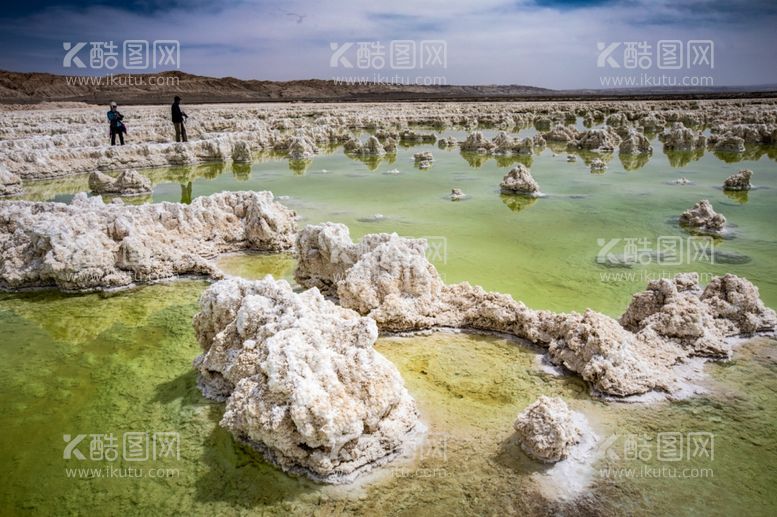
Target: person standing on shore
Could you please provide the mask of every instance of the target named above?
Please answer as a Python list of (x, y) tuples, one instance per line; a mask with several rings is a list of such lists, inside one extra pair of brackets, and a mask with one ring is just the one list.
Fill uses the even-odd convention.
[(174, 96), (174, 101), (171, 107), (172, 122), (173, 122), (175, 129), (175, 134), (176, 142), (188, 142), (184, 121), (188, 116), (180, 109), (180, 102), (181, 98), (178, 96)]
[(125, 145), (124, 134), (126, 131), (126, 127), (122, 121), (124, 117), (117, 109), (117, 103), (113, 101), (110, 104), (110, 109), (107, 113), (107, 117), (109, 122), (110, 137), (111, 145), (116, 145), (116, 136), (119, 136), (120, 145)]

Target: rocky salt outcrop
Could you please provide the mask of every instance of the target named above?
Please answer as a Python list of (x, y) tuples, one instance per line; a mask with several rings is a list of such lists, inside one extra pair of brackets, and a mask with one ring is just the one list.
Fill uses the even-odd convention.
[(319, 150), (311, 139), (307, 136), (303, 134), (298, 134), (292, 138), (288, 146), (288, 157), (292, 160), (304, 160), (309, 159), (319, 152)]
[(91, 192), (98, 194), (114, 194), (122, 196), (130, 196), (147, 194), (152, 191), (151, 181), (146, 177), (133, 170), (128, 170), (120, 173), (116, 179), (97, 171), (91, 173), (88, 181)]
[(417, 409), (396, 368), (372, 348), (379, 334), (374, 321), (324, 299), (316, 288), (296, 294), (288, 283), (268, 277), (260, 281), (233, 279), (218, 282), (207, 289), (200, 299), (200, 311), (194, 318), (195, 333), (204, 353), (193, 362), (200, 375), (199, 385), (204, 395), (215, 400), (226, 400), (226, 408), (220, 424), (240, 440), (260, 450), (268, 460), (287, 472), (304, 475), (319, 482), (342, 483), (353, 481), (357, 476), (391, 460), (407, 445), (414, 431), (420, 428)]
[(532, 176), (528, 168), (522, 164), (518, 164), (504, 176), (500, 184), (501, 192), (507, 194), (516, 194), (537, 197), (541, 196), (539, 186)]
[(728, 357), (731, 351), (726, 337), (750, 334), (763, 331), (773, 331), (777, 323), (777, 317), (774, 311), (766, 307), (760, 299), (758, 289), (749, 281), (731, 274), (715, 278), (703, 290), (699, 284), (697, 273), (678, 274), (674, 279), (662, 279), (649, 282), (646, 291), (634, 295), (629, 306), (619, 320), (623, 327), (633, 332), (656, 334), (663, 340), (672, 342), (691, 355), (710, 357)]
[(725, 179), (723, 186), (723, 189), (729, 191), (746, 191), (751, 189), (751, 185), (750, 181), (753, 173), (753, 171), (748, 169), (743, 169)]
[(453, 187), (449, 196), (452, 201), (458, 201), (463, 199), (467, 196), (466, 195), (460, 188), (456, 187)]
[(582, 430), (574, 422), (572, 413), (562, 398), (542, 396), (538, 400), (527, 407), (518, 415), (513, 426), (516, 432), (521, 447), (528, 456), (543, 463), (555, 463), (568, 457), (573, 447), (581, 441)]
[[(304, 287), (321, 286), (342, 305), (374, 319), (383, 331), (402, 332), (442, 327), (465, 328), (508, 333), (550, 349), (549, 357), (554, 362), (578, 373), (598, 391), (621, 396), (639, 393), (670, 385), (660, 377), (666, 373), (664, 367), (651, 369), (655, 344), (632, 336), (609, 317), (591, 312), (584, 317), (574, 314), (555, 314), (544, 311), (533, 311), (506, 295), (488, 292), (467, 283), (445, 285), (435, 268), (425, 257), (426, 243), (422, 240), (401, 238), (395, 234), (371, 234), (356, 243), (351, 243), (346, 226), (329, 223), (309, 226), (301, 230), (297, 245), (300, 259), (295, 278)], [(601, 326), (597, 339), (580, 337), (581, 328), (588, 323), (590, 328)], [(674, 357), (665, 360), (670, 364)]]
[[(363, 145), (361, 141), (354, 137), (349, 138), (344, 145), (344, 150), (349, 153), (364, 156), (384, 156), (388, 152), (377, 138), (372, 134)], [(396, 148), (395, 142), (391, 152), (395, 152)]]
[(698, 232), (712, 234), (720, 234), (725, 230), (726, 218), (721, 214), (715, 212), (711, 204), (708, 200), (701, 200), (692, 207), (681, 214), (679, 220), (680, 224)]
[(251, 147), (249, 143), (245, 141), (238, 141), (233, 144), (231, 154), (231, 158), (234, 163), (250, 163), (252, 159)]
[[(308, 226), (301, 231), (297, 243), (299, 262), (294, 278), (304, 287), (319, 287), (346, 307), (375, 320), (382, 331), (404, 332), (446, 327), (491, 331), (514, 335), (547, 349), (549, 361), (580, 375), (598, 393), (621, 397), (655, 391), (674, 392), (681, 386), (676, 368), (690, 356), (720, 357), (720, 348), (711, 338), (719, 328), (728, 328), (726, 336), (750, 332), (753, 328), (768, 329), (774, 313), (766, 308), (751, 285), (714, 279), (707, 298), (714, 301), (718, 311), (710, 317), (698, 316), (691, 325), (660, 317), (641, 326), (642, 319), (627, 316), (620, 322), (589, 309), (582, 314), (534, 311), (507, 295), (489, 292), (467, 283), (446, 285), (425, 255), (426, 241), (400, 237), (395, 234), (368, 234), (356, 243), (352, 242), (344, 225), (327, 223)], [(677, 285), (693, 283), (678, 276)], [(739, 312), (756, 316), (738, 316)], [(751, 309), (743, 311), (737, 304)]]
[(675, 122), (672, 127), (664, 130), (660, 137), (664, 144), (664, 149), (670, 151), (687, 152), (704, 149), (706, 142), (705, 136), (698, 132), (684, 126), (682, 122)]
[(613, 152), (619, 145), (621, 141), (620, 137), (613, 129), (609, 128), (605, 129), (601, 128), (597, 128), (582, 132), (577, 140), (576, 145), (577, 148), (596, 152)]
[(543, 134), (543, 138), (548, 142), (575, 143), (579, 135), (578, 131), (573, 126), (557, 125), (550, 131)]
[(3, 164), (0, 164), (0, 197), (3, 197), (19, 195), (23, 193), (23, 187), (21, 178), (15, 174), (11, 173)]
[(419, 152), (414, 154), (413, 156), (416, 166), (422, 169), (430, 168), (434, 159), (431, 152), (425, 151), (427, 152)]
[(464, 141), (460, 143), (460, 150), (467, 152), (474, 152), (487, 153), (491, 152), (496, 148), (496, 144), (487, 139), (479, 130), (474, 132), (470, 133)]
[(131, 206), (119, 202), (105, 204), (100, 197), (87, 198), (83, 193), (76, 195), (72, 203), (12, 201), (0, 202), (0, 288), (15, 289), (38, 287), (54, 287), (69, 291), (84, 291), (124, 287), (137, 283), (147, 283), (183, 275), (195, 274), (219, 278), (222, 274), (211, 260), (220, 254), (247, 249), (272, 252), (292, 250), (296, 233), (296, 217), (293, 211), (276, 202), (271, 192), (227, 192), (194, 199), (191, 204), (165, 203)]
[(744, 153), (746, 150), (744, 139), (731, 133), (727, 133), (721, 136), (716, 135), (710, 138), (710, 142), (714, 151), (726, 153)]
[(619, 154), (632, 155), (651, 154), (653, 150), (647, 137), (643, 134), (631, 128), (623, 138), (619, 146)]

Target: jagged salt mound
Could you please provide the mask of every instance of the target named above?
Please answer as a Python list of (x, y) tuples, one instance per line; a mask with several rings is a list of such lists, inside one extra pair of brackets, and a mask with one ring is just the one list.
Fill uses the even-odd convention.
[(200, 311), (194, 318), (195, 332), (204, 352), (193, 363), (200, 373), (199, 385), (206, 397), (227, 401), (221, 424), (237, 438), (254, 446), (270, 461), (286, 471), (305, 475), (320, 482), (342, 483), (351, 481), (360, 474), (393, 458), (409, 440), (411, 431), (419, 426), (417, 409), (395, 367), (372, 348), (379, 333), (374, 321), (324, 299), (316, 288), (295, 294), (288, 283), (268, 276), (260, 281), (229, 279), (210, 286), (200, 298)]
[(38, 287), (55, 287), (65, 290), (79, 291), (122, 287), (137, 283), (146, 283), (181, 275), (198, 274), (219, 278), (222, 274), (210, 260), (222, 253), (247, 249), (277, 252), (292, 249), (296, 232), (295, 213), (275, 201), (271, 192), (226, 192), (196, 199), (191, 204), (165, 203), (131, 206), (120, 203), (104, 204), (100, 197), (87, 198), (85, 193), (78, 194), (70, 205), (50, 202), (0, 201), (0, 287), (7, 289)]
[(681, 214), (679, 220), (680, 224), (700, 232), (717, 235), (723, 232), (726, 223), (726, 219), (723, 215), (716, 212), (708, 200), (701, 200), (692, 207)]
[[(554, 363), (577, 373), (597, 391), (608, 395), (625, 396), (656, 390), (671, 392), (681, 388), (674, 369), (690, 356), (719, 357), (721, 347), (709, 339), (691, 343), (677, 337), (684, 327), (680, 322), (677, 331), (662, 323), (639, 325), (626, 318), (620, 322), (589, 309), (582, 314), (531, 310), (508, 295), (486, 291), (468, 283), (446, 285), (434, 267), (425, 257), (426, 244), (423, 240), (402, 238), (395, 234), (370, 234), (353, 244), (345, 225), (327, 223), (305, 227), (297, 238), (299, 260), (295, 278), (304, 287), (316, 286), (338, 299), (341, 305), (373, 318), (383, 331), (402, 332), (442, 327), (473, 329), (511, 334), (548, 349), (548, 358)], [(697, 319), (699, 334), (709, 338), (723, 325), (731, 329), (725, 336), (750, 332), (753, 327), (741, 324), (737, 303), (755, 307), (751, 312), (763, 310), (765, 323), (759, 327), (768, 331), (773, 312), (763, 307), (757, 294), (744, 287), (739, 292), (750, 293), (742, 300), (728, 289), (725, 295), (709, 295), (710, 300), (725, 300), (715, 302), (717, 317)], [(710, 293), (719, 292), (721, 288), (709, 287)], [(715, 286), (724, 281), (715, 279), (710, 285)], [(677, 282), (685, 283), (684, 277), (678, 277)]]
[(17, 175), (10, 172), (5, 165), (0, 163), (0, 197), (19, 195), (23, 193), (22, 180)]
[(507, 194), (519, 194), (533, 197), (537, 197), (541, 195), (539, 186), (532, 176), (528, 168), (522, 164), (518, 164), (504, 176), (500, 185), (501, 191)]
[(725, 179), (723, 186), (723, 189), (729, 191), (746, 191), (751, 189), (751, 185), (750, 181), (753, 173), (753, 171), (748, 169), (743, 169)]
[(567, 405), (561, 398), (542, 396), (539, 399), (524, 409), (515, 420), (514, 425), (521, 448), (532, 458), (545, 463), (553, 463), (566, 459), (574, 445), (580, 442), (582, 432), (573, 421), (572, 414)]

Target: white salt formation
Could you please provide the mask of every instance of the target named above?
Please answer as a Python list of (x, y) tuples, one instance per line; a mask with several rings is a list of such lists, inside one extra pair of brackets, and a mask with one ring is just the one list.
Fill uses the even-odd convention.
[(196, 274), (218, 278), (222, 275), (211, 260), (223, 253), (247, 249), (276, 252), (292, 249), (296, 228), (295, 213), (275, 201), (271, 192), (227, 192), (195, 199), (191, 204), (167, 203), (133, 206), (118, 203), (104, 204), (100, 197), (87, 198), (85, 194), (78, 194), (70, 205), (52, 202), (0, 201), (0, 287), (7, 289), (38, 287), (55, 287), (70, 291), (79, 291), (123, 287), (136, 283), (146, 283), (181, 275)]
[(528, 168), (522, 164), (518, 164), (504, 176), (500, 185), (502, 193), (511, 194), (519, 194), (533, 197), (537, 197), (541, 195), (539, 186), (532, 176)]
[[(671, 392), (679, 389), (678, 379), (673, 370), (690, 356), (719, 357), (728, 349), (724, 338), (745, 333), (774, 330), (775, 313), (763, 305), (754, 286), (745, 280), (734, 277), (716, 277), (702, 294), (694, 276), (680, 275), (673, 282), (683, 286), (682, 304), (670, 303), (654, 319), (644, 305), (647, 295), (639, 293), (620, 323), (605, 315), (589, 310), (581, 314), (534, 311), (507, 295), (489, 292), (467, 283), (446, 285), (425, 255), (426, 241), (399, 237), (395, 234), (370, 234), (353, 244), (345, 225), (327, 223), (305, 227), (299, 234), (297, 245), (299, 260), (294, 277), (303, 287), (317, 287), (330, 296), (336, 297), (341, 305), (373, 318), (383, 331), (400, 332), (445, 327), (494, 331), (514, 335), (548, 349), (548, 357), (554, 363), (577, 373), (597, 391), (610, 395), (625, 396), (659, 390)], [(699, 313), (712, 316), (696, 318), (695, 325), (682, 325), (681, 320), (695, 303)]]
[(522, 411), (514, 422), (514, 426), (521, 448), (532, 458), (545, 463), (554, 463), (565, 459), (569, 454), (573, 446), (580, 442), (582, 432), (573, 421), (572, 414), (565, 402), (561, 398), (542, 396)]
[(348, 483), (358, 475), (393, 459), (408, 441), (412, 431), (419, 426), (417, 409), (396, 368), (372, 348), (379, 333), (374, 321), (324, 299), (316, 288), (295, 294), (288, 283), (268, 276), (261, 281), (225, 280), (210, 286), (200, 298), (200, 311), (194, 318), (195, 333), (204, 353), (195, 360), (195, 366), (200, 373), (200, 388), (207, 397), (227, 402), (221, 424), (237, 438), (257, 448), (271, 462), (288, 472), (305, 475), (317, 481), (329, 483)]
[(751, 185), (750, 180), (754, 171), (747, 169), (743, 169), (728, 177), (724, 182), (723, 189), (729, 191), (746, 191), (751, 189)]
[(712, 234), (721, 234), (725, 227), (726, 219), (722, 214), (715, 212), (711, 204), (708, 200), (701, 200), (692, 207), (681, 214), (679, 221), (681, 225), (686, 226), (696, 231)]
[(5, 166), (0, 163), (0, 197), (13, 196), (22, 194), (23, 192), (22, 180), (17, 175), (10, 172)]

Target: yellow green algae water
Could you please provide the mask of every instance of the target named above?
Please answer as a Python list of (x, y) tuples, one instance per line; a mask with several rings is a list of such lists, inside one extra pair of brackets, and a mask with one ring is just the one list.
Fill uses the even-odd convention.
[[(205, 281), (183, 280), (111, 294), (66, 295), (48, 291), (0, 295), (0, 377), (3, 479), (0, 489), (1, 514), (70, 515), (262, 515), (266, 514), (511, 515), (774, 515), (777, 509), (777, 353), (774, 340), (759, 338), (744, 343), (729, 363), (707, 363), (709, 393), (683, 401), (642, 404), (613, 404), (590, 398), (585, 384), (573, 377), (555, 375), (538, 366), (540, 351), (500, 337), (442, 333), (410, 337), (381, 337), (375, 347), (399, 368), (428, 428), (427, 440), (410, 455), (351, 487), (324, 487), (283, 474), (217, 426), (224, 407), (201, 398), (190, 362), (199, 352), (191, 324)], [(566, 153), (548, 149), (531, 160), (532, 173), (547, 196), (532, 201), (499, 195), (498, 183), (512, 160), (462, 154), (428, 145), (401, 148), (394, 163), (353, 161), (337, 150), (299, 165), (272, 156), (235, 171), (222, 164), (150, 172), (154, 194), (138, 202), (177, 201), (224, 190), (271, 190), (301, 215), (303, 224), (334, 220), (349, 225), (353, 237), (380, 230), (433, 239), (431, 258), (448, 282), (467, 280), (512, 295), (537, 309), (580, 310), (589, 307), (617, 316), (650, 276), (692, 270), (714, 274), (733, 272), (754, 281), (768, 305), (777, 306), (775, 203), (777, 165), (773, 149), (755, 150), (740, 162), (708, 153), (701, 156), (666, 156), (654, 141), (655, 153), (645, 165), (628, 171), (616, 154), (604, 174), (591, 175), (582, 158), (567, 164)], [(602, 444), (585, 491), (575, 498), (553, 488), (548, 468), (529, 461), (514, 441), (512, 423), (518, 412), (542, 394), (559, 396), (588, 417)], [(629, 268), (607, 267), (595, 261), (604, 241), (635, 239), (686, 238), (675, 217), (704, 197), (734, 225), (732, 237), (715, 242), (722, 261), (696, 260), (673, 266), (655, 256)], [(290, 280), (295, 262), (288, 256), (247, 254), (222, 256), (218, 264), (228, 272), (250, 279), (269, 274)], [(85, 187), (83, 177), (29, 185), (27, 198), (65, 200)], [(718, 188), (726, 176), (744, 167), (754, 170), (755, 189), (746, 198), (730, 198)], [(432, 150), (436, 160), (430, 170), (415, 169), (411, 153)], [(153, 440), (173, 436), (177, 450), (154, 459)], [(124, 457), (124, 440), (139, 439), (149, 458)], [(455, 185), (470, 197), (453, 203), (446, 196)], [(86, 435), (76, 447), (84, 460), (65, 450), (80, 435)], [(694, 183), (682, 186), (669, 183), (682, 175)]]

